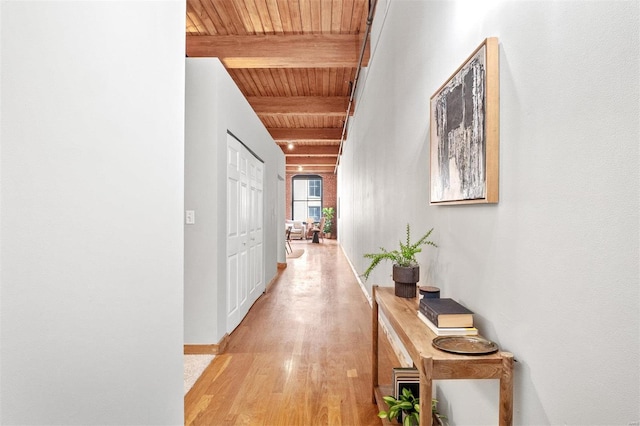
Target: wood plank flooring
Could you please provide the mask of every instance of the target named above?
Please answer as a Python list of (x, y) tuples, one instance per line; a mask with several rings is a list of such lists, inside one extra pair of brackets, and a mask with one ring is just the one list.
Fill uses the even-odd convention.
[[(325, 240), (323, 244), (315, 244), (304, 241), (291, 243), (296, 248), (302, 248), (306, 251), (300, 258), (290, 259), (278, 279), (254, 305), (244, 320), (230, 336), (225, 352), (218, 355), (185, 397), (185, 425), (341, 425), (354, 426), (379, 425), (378, 410), (371, 397), (371, 307), (362, 292), (345, 257), (335, 240)], [(390, 381), (390, 371), (398, 362), (385, 338), (381, 337), (380, 380)]]

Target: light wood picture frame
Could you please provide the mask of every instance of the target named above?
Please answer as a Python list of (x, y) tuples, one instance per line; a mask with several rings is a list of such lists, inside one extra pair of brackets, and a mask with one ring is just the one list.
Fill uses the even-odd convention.
[[(407, 389), (411, 391), (412, 395), (417, 398), (420, 398), (420, 377), (418, 369), (414, 367), (397, 367), (392, 369), (393, 391), (393, 395), (396, 399), (400, 399), (403, 389)], [(397, 419), (398, 423), (402, 424), (402, 413), (399, 413)]]
[(433, 95), (430, 100), (430, 205), (480, 204), (498, 203), (499, 197), (499, 46), (497, 38), (492, 37), (484, 40), (478, 47)]
[(410, 367), (397, 367), (392, 369), (392, 376), (394, 391), (393, 397), (400, 398), (403, 388), (409, 389), (416, 398), (419, 398), (419, 388), (420, 378), (418, 368)]

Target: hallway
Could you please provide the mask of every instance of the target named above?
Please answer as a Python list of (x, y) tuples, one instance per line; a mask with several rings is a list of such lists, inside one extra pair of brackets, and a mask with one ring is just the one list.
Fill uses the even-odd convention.
[[(379, 425), (378, 410), (371, 400), (371, 308), (356, 280), (349, 264), (335, 240), (326, 240), (321, 245), (303, 241), (291, 243), (294, 249), (304, 249), (304, 254), (298, 258), (288, 260), (288, 266), (249, 311), (248, 315), (231, 335), (225, 352), (217, 356), (185, 398), (185, 425)], [(391, 364), (398, 365), (385, 339), (380, 338), (380, 380), (389, 380)]]

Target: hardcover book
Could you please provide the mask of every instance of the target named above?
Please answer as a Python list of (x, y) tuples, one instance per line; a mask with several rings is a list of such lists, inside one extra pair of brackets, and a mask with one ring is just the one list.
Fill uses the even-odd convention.
[(478, 330), (474, 327), (447, 327), (443, 328), (437, 327), (430, 321), (428, 319), (425, 315), (418, 311), (418, 317), (433, 331), (436, 336), (453, 336), (457, 335), (470, 336), (474, 336), (478, 335)]
[(451, 298), (442, 298), (424, 299), (420, 300), (420, 311), (435, 325), (440, 328), (447, 327), (473, 327), (473, 312), (460, 304)]

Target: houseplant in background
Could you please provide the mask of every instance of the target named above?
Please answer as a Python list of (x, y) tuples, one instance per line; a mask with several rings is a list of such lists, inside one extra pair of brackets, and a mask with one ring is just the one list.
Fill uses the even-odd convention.
[(400, 297), (409, 298), (416, 297), (416, 285), (419, 280), (419, 266), (415, 257), (417, 253), (421, 252), (423, 244), (438, 247), (433, 241), (429, 240), (433, 227), (428, 231), (419, 239), (415, 243), (411, 243), (410, 232), (410, 224), (406, 225), (406, 243), (400, 241), (398, 250), (389, 251), (381, 247), (379, 253), (370, 253), (364, 254), (365, 258), (371, 259), (371, 263), (363, 275), (367, 279), (375, 267), (383, 260), (389, 260), (393, 262), (393, 279), (395, 283), (395, 295)]
[(325, 207), (322, 211), (323, 215), (325, 218), (325, 223), (324, 227), (323, 232), (326, 238), (331, 238), (332, 231), (332, 227), (333, 219), (335, 212), (333, 207)]

